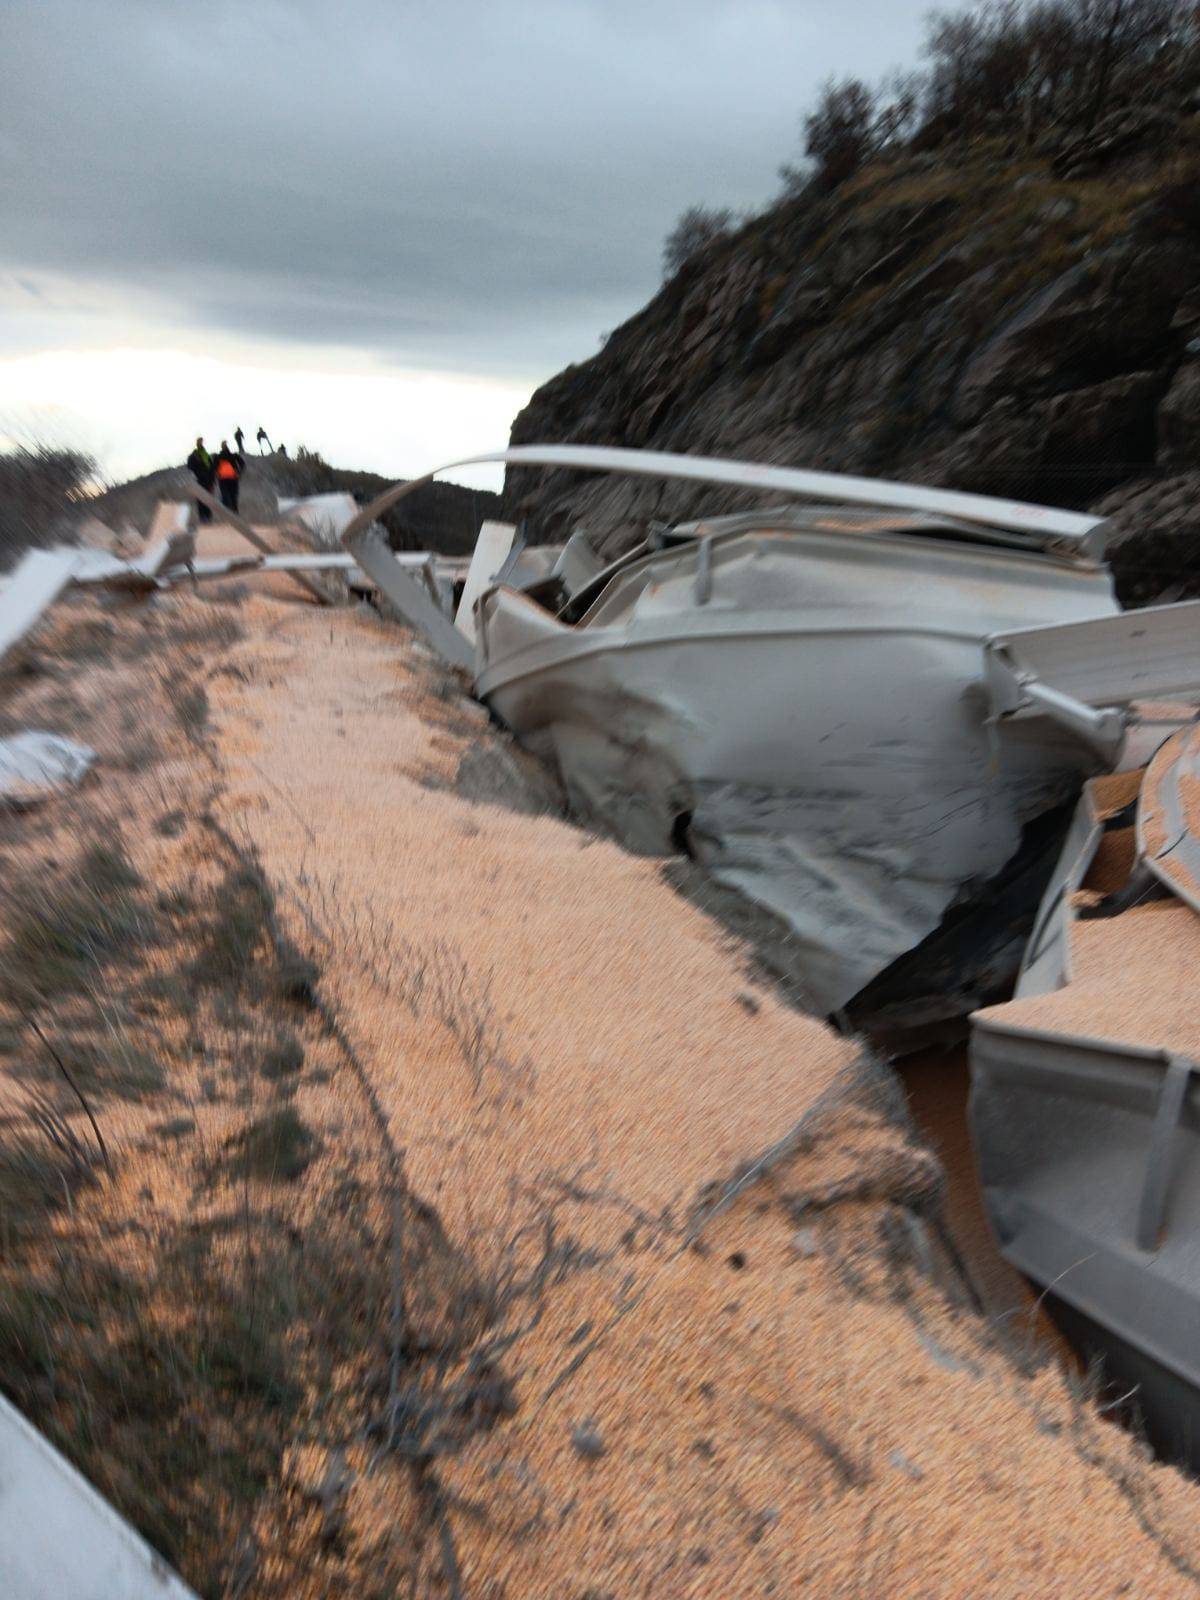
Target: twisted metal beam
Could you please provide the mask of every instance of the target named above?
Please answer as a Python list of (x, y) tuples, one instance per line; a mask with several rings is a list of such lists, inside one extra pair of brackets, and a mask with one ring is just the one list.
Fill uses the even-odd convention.
[(443, 472), (476, 464), (527, 465), (694, 481), (835, 502), (941, 516), (1075, 547), (1080, 553), (1097, 558), (1103, 553), (1102, 539), (1093, 538), (1103, 519), (1078, 513), (1009, 500), (907, 484), (695, 455), (617, 448), (568, 445), (514, 446), (446, 463), (417, 478), (394, 484), (358, 513), (343, 532), (341, 541), (346, 545), (370, 523)]

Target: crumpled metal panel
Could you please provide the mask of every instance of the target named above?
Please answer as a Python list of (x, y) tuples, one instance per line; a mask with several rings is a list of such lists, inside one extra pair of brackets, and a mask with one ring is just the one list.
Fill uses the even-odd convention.
[(1005, 733), (997, 756), (988, 741), (981, 679), (983, 638), (1000, 629), (1113, 611), (1108, 577), (1012, 552), (909, 536), (865, 536), (760, 528), (672, 546), (621, 567), (573, 628), (508, 590), (495, 590), (482, 601), (478, 692), (526, 741), (553, 759), (576, 806), (601, 819), (631, 848), (662, 854), (678, 848), (682, 836), (712, 875), (786, 918), (802, 948), (813, 1010), (837, 1011), (869, 981), (936, 928), (950, 903), (1000, 870), (1018, 848), (1023, 823), (1068, 799), (1095, 761), (1083, 745), (1053, 727), (1024, 722)]

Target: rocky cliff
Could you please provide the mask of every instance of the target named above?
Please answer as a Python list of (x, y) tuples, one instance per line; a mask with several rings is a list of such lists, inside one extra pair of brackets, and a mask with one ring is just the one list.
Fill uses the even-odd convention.
[[(1019, 153), (995, 140), (952, 152), (906, 152), (868, 167), (829, 196), (788, 199), (698, 254), (587, 361), (568, 368), (539, 389), (513, 426), (512, 443), (568, 441), (707, 453), (933, 483), (1116, 514), (1118, 580), (1127, 601), (1146, 601), (1164, 589), (1200, 593), (1200, 104), (1172, 118), (1134, 108), (1102, 121), (1089, 138)], [(705, 513), (747, 504), (745, 495), (525, 469), (508, 474), (505, 509), (539, 539), (555, 538), (581, 523), (612, 553), (638, 536), (646, 519)]]

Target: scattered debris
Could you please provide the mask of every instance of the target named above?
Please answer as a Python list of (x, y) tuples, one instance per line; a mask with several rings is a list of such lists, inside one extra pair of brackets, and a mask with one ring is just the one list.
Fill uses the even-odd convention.
[(0, 588), (0, 659), (33, 628), (47, 609), (72, 582), (76, 568), (76, 553), (68, 549), (29, 551)]
[(96, 760), (96, 752), (88, 746), (52, 732), (29, 730), (0, 740), (0, 802), (22, 808), (35, 803), (61, 787), (77, 784)]
[(327, 546), (336, 546), (342, 534), (357, 514), (359, 507), (353, 496), (345, 492), (331, 492), (302, 498), (279, 498), (278, 505), (283, 522), (295, 522), (320, 543)]
[[(122, 1099), (96, 1109), (114, 1153), (110, 1180), (65, 1196), (44, 1261), (54, 1299), (28, 1346), (18, 1303), (5, 1327), (23, 1404), (115, 1479), (111, 1492), (205, 1593), (473, 1593), (477, 1573), (511, 1594), (706, 1592), (897, 1589), (915, 1573), (929, 1593), (1036, 1589), (1051, 1544), (1065, 1585), (1168, 1588), (1192, 1547), (1194, 1492), (1175, 1475), (1152, 1469), (1050, 1370), (1029, 1383), (986, 1329), (948, 1300), (934, 1267), (939, 1169), (893, 1116), (856, 1045), (744, 984), (739, 956), (664, 882), (661, 870), (515, 799), (522, 770), (482, 709), (455, 704), (461, 673), (430, 668), (364, 607), (327, 615), (257, 594), (247, 600), (240, 658), (215, 669), (192, 656), (155, 686), (173, 758), (194, 786), (128, 794), (137, 864), (101, 844), (25, 903), (37, 924), (6, 926), (8, 978), (55, 1024), (71, 997), (162, 1041), (154, 1089), (126, 1087), (149, 1053), (121, 1040)], [(555, 649), (561, 632), (600, 642), (586, 618), (670, 603), (673, 586), (707, 617), (721, 612), (731, 550), (752, 576), (763, 519), (726, 537), (713, 526), (658, 535), (634, 599), (628, 562), (595, 574), (580, 540), (539, 568), (560, 615), (519, 594)], [(967, 545), (1002, 589), (1020, 563), (1072, 594), (1104, 585), (1087, 562), (939, 523), (842, 511), (770, 514), (778, 543), (836, 533), (842, 557), (896, 544), (972, 574)], [(464, 663), (443, 563), (400, 558), (368, 534), (365, 567)], [(150, 620), (212, 614), (187, 582)], [(186, 1400), (171, 1456), (151, 1441)], [(116, 606), (116, 627), (142, 631), (146, 607)], [(120, 1376), (112, 1398), (90, 1380), (103, 1360)], [(1173, 788), (1186, 813), (1192, 773), (1175, 767)], [(126, 989), (125, 967), (143, 959), (146, 988)], [(1047, 730), (1017, 714), (1005, 740)], [(34, 1281), (29, 1260), (8, 1268), (7, 1284)], [(1147, 818), (1147, 849), (1170, 855)]]

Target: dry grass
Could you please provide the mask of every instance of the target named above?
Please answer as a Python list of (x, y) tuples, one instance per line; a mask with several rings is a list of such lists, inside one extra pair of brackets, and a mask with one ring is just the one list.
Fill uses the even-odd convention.
[[(52, 881), (12, 888), (23, 913), (0, 960), (12, 1067), (38, 1054), (19, 1007), (32, 1007), (102, 1128), (112, 1124), (115, 1105), (135, 1091), (146, 1112), (105, 1173), (60, 1100), (39, 1124), (30, 1113), (0, 1148), (0, 1372), (5, 1389), (204, 1594), (253, 1578), (256, 1593), (285, 1595), (326, 1568), (327, 1593), (358, 1593), (355, 1565), (338, 1554), (336, 1507), (308, 1531), (283, 1471), (301, 1440), (333, 1448), (367, 1431), (427, 1479), (442, 1437), (471, 1431), (484, 1379), (445, 1357), (482, 1328), (487, 1296), (435, 1223), (369, 1146), (319, 1134), (302, 1108), (309, 1056), (336, 1072), (339, 1052), (312, 1011), (316, 966), (277, 934), (272, 891), (251, 860), (229, 858), (221, 839), (202, 831), (204, 862), (184, 893), (157, 892), (120, 857), (90, 850)], [(128, 1021), (110, 1038), (85, 999), (100, 983)], [(257, 1549), (265, 1539), (288, 1574), (269, 1581), (258, 1569)], [(406, 1311), (392, 1317), (397, 1248), (402, 1248)], [(116, 974), (113, 929), (137, 931), (124, 945)], [(71, 1027), (48, 1018), (66, 1003)], [(136, 1250), (125, 1243), (131, 1226), (144, 1241)], [(162, 1115), (182, 1098), (189, 1114)], [(146, 1007), (154, 1014), (152, 1028), (135, 1020)]]
[[(383, 1567), (429, 1565), (450, 1535), (435, 1463), (512, 1409), (506, 1385), (483, 1343), (489, 1323), (514, 1302), (514, 1284), (484, 1277), (405, 1185), (402, 1162), (321, 989), (318, 961), (283, 928), (272, 887), (254, 858), (211, 820), (216, 769), (205, 681), (239, 631), (190, 603), (152, 620), (140, 613), (63, 615), (39, 645), (39, 661), (10, 706), (18, 721), (53, 688), (64, 732), (89, 720), (88, 675), (138, 678), (136, 725), (113, 724), (103, 782), (13, 826), (0, 904), (0, 1085), (13, 1105), (0, 1129), (0, 1384), (203, 1594), (377, 1593)], [(412, 1481), (412, 1516), (381, 1552), (347, 1548), (342, 1523), (345, 1493), (311, 1485), (303, 1466), (350, 1451), (359, 1468), (386, 1456)], [(457, 1030), (471, 1073), (485, 1075), (497, 1037), (489, 1001), (466, 984), (466, 965), (440, 950), (413, 956), (409, 988)], [(137, 859), (113, 819), (114, 802), (139, 816)], [(121, 758), (132, 738), (155, 753), (141, 764)]]
[(96, 472), (96, 462), (79, 452), (34, 444), (0, 453), (0, 573), (17, 563), (29, 548), (69, 539), (79, 495)]

